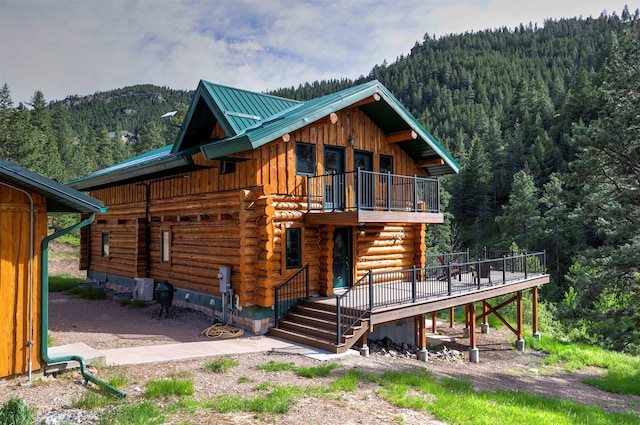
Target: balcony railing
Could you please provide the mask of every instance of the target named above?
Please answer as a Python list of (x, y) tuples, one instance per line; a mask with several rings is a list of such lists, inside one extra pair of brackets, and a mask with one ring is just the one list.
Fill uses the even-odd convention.
[(308, 201), (309, 211), (355, 211), (359, 210), (440, 213), (439, 179), (395, 175), (390, 173), (380, 173), (358, 169), (357, 171), (338, 174), (328, 174), (308, 178)]

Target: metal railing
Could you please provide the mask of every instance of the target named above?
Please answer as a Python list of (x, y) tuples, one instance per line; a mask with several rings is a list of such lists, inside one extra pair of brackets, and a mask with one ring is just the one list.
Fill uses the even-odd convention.
[(348, 211), (361, 210), (384, 211), (405, 211), (435, 213), (440, 213), (439, 179), (412, 176), (402, 176), (389, 173), (380, 173), (358, 169), (357, 171), (337, 174), (327, 174), (319, 176), (308, 177), (308, 211)]
[(304, 300), (310, 298), (309, 279), (309, 266), (307, 265), (279, 286), (274, 289), (274, 312), (275, 320), (274, 327), (278, 328), (281, 319)]
[(336, 303), (337, 321), (336, 325), (337, 333), (337, 345), (341, 344), (343, 337), (363, 318), (370, 312), (373, 306), (373, 275), (370, 271), (342, 294), (336, 297)]
[(382, 273), (368, 273), (347, 291), (336, 299), (338, 319), (338, 345), (345, 333), (368, 313), (377, 309), (397, 305), (410, 304), (449, 296), (461, 293), (476, 291), (486, 287), (502, 285), (546, 274), (546, 252), (535, 252), (508, 256), (504, 255), (500, 258), (462, 262), (449, 262), (449, 264)]

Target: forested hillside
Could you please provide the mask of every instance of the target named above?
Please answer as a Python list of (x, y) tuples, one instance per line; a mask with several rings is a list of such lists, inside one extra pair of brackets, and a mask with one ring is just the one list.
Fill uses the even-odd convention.
[[(447, 224), (430, 228), (429, 245), (437, 252), (469, 247), (473, 253), (483, 246), (505, 249), (545, 250), (553, 284), (544, 286), (542, 294), (569, 336), (632, 352), (640, 352), (640, 197), (637, 189), (640, 185), (640, 64), (639, 9), (632, 13), (626, 8), (620, 14), (604, 15), (597, 18), (548, 21), (540, 28), (530, 25), (439, 37), (426, 36), (405, 56), (399, 56), (393, 64), (382, 63), (362, 78), (315, 82), (276, 90), (272, 94), (304, 100), (378, 78), (461, 163), (461, 173), (444, 179), (443, 203), (447, 205)], [(42, 93), (36, 92), (30, 107), (12, 104), (9, 86), (0, 90), (0, 155), (63, 182), (147, 150), (173, 142), (177, 130), (159, 117), (164, 113), (176, 109), (183, 117), (192, 93), (145, 85), (47, 103)]]

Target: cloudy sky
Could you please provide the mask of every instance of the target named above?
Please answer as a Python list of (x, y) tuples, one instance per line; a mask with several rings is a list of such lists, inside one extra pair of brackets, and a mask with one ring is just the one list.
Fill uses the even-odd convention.
[(521, 23), (542, 23), (549, 18), (599, 16), (603, 10), (620, 15), (625, 4), (634, 12), (639, 5), (622, 0), (210, 0), (0, 0), (0, 84), (8, 83), (14, 103), (27, 102), (36, 90), (41, 90), (47, 100), (60, 100), (71, 94), (83, 95), (135, 84), (148, 83), (179, 89), (195, 89), (199, 79), (257, 91), (296, 86), (301, 83), (334, 78), (354, 78), (368, 74), (374, 65), (394, 62), (397, 57), (408, 52), (426, 33), (437, 36), (502, 27), (512, 28)]

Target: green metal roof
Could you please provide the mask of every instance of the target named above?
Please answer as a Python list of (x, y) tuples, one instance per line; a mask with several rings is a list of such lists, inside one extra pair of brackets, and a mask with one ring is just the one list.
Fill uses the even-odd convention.
[(176, 153), (199, 145), (204, 141), (208, 141), (215, 124), (219, 123), (229, 138), (235, 136), (283, 111), (299, 106), (302, 102), (274, 96), (215, 84), (201, 79), (184, 121), (186, 124), (178, 136), (172, 152)]
[[(201, 80), (180, 132), (174, 144), (144, 154), (69, 182), (70, 187), (80, 190), (91, 190), (123, 183), (128, 183), (175, 174), (199, 168), (191, 159), (192, 154), (201, 150), (206, 159), (221, 159), (240, 152), (252, 150), (338, 111), (376, 94), (380, 95), (380, 100), (358, 106), (386, 134), (409, 130), (416, 131), (418, 138), (397, 143), (415, 160), (443, 159), (443, 164), (427, 167), (428, 172), (434, 176), (459, 172), (460, 165), (381, 83), (373, 81), (332, 94), (304, 102), (222, 86)], [(219, 140), (211, 140), (211, 133), (218, 122), (229, 137)]]
[(106, 168), (97, 171), (71, 181), (67, 183), (69, 186), (79, 190), (92, 190), (110, 186), (116, 183), (121, 183), (125, 182), (130, 183), (152, 178), (156, 178), (178, 173), (198, 168), (191, 159), (192, 150), (178, 154), (172, 154), (173, 145), (169, 145), (140, 155)]
[(212, 141), (201, 146), (201, 150), (207, 159), (214, 159), (240, 152), (257, 148), (282, 136), (305, 126), (332, 113), (350, 106), (375, 94), (381, 95), (380, 101), (358, 106), (367, 115), (387, 134), (413, 129), (418, 135), (417, 139), (398, 143), (415, 161), (441, 158), (445, 164), (428, 167), (428, 172), (435, 176), (458, 172), (460, 167), (455, 160), (438, 142), (402, 105), (382, 84), (375, 80), (370, 82), (302, 103), (280, 112), (247, 128), (242, 132), (222, 140)]
[(37, 193), (45, 197), (47, 201), (47, 212), (54, 213), (88, 213), (105, 212), (106, 210), (102, 202), (76, 190), (5, 160), (0, 158), (0, 181), (4, 182), (31, 192)]

